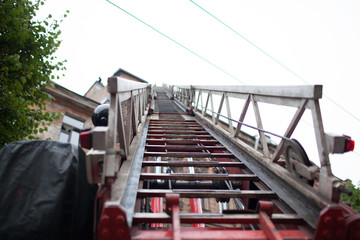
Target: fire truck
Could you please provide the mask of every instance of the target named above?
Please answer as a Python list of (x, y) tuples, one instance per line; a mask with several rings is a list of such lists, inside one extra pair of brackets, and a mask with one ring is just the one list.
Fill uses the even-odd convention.
[[(333, 175), (328, 154), (339, 154), (354, 150), (355, 142), (348, 136), (325, 133), (319, 103), (322, 96), (322, 85), (290, 86), (180, 86), (165, 85), (158, 87), (131, 81), (118, 77), (112, 77), (107, 80), (111, 104), (98, 106), (93, 115), (93, 122), (96, 127), (80, 134), (81, 149), (68, 144), (47, 141), (11, 143), (0, 154), (14, 160), (0, 163), (0, 189), (2, 196), (0, 202), (0, 239), (96, 239), (100, 240), (131, 239), (301, 239), (360, 239), (360, 215), (346, 203), (340, 202), (340, 194), (352, 195), (342, 180)], [(283, 135), (275, 134), (269, 129), (264, 129), (259, 107), (263, 103), (294, 109), (294, 113)], [(293, 133), (306, 111), (310, 113), (313, 122), (314, 142), (318, 151), (319, 164), (315, 164), (307, 154), (299, 141), (292, 138)], [(244, 120), (251, 104), (257, 126), (248, 125)], [(251, 128), (259, 133), (257, 138), (245, 133), (244, 128)], [(229, 103), (237, 99), (240, 104), (235, 108)], [(278, 143), (270, 141), (269, 135), (280, 139)], [(239, 109), (239, 119), (231, 116)], [(86, 156), (82, 148), (87, 150)]]

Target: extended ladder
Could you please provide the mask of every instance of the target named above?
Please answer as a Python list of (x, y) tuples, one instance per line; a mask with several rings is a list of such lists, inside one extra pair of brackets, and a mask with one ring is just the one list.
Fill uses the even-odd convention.
[[(133, 239), (139, 239), (188, 239), (280, 239), (284, 238), (301, 239), (310, 239), (303, 220), (287, 207), (272, 190), (268, 187), (237, 158), (212, 136), (197, 122), (186, 114), (173, 114), (161, 113), (156, 117), (152, 117), (150, 121), (143, 161), (143, 170), (140, 176), (143, 188), (138, 190), (137, 197), (142, 200), (141, 211), (135, 213), (133, 217)], [(157, 168), (162, 168), (161, 173), (155, 173)], [(163, 212), (162, 201), (166, 205)], [(151, 208), (147, 205), (151, 204)]]

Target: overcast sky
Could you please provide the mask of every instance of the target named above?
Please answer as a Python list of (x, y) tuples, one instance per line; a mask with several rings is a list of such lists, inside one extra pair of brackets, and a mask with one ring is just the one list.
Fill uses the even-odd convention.
[[(61, 78), (58, 83), (82, 95), (100, 77), (106, 85), (107, 78), (121, 68), (151, 83), (207, 85), (223, 84), (238, 85), (289, 85), (322, 84), (324, 96), (320, 103), (326, 132), (350, 135), (357, 143), (355, 152), (331, 156), (333, 172), (340, 178), (351, 178), (356, 184), (360, 179), (360, 107), (360, 80), (360, 1), (353, 0), (323, 1), (306, 0), (298, 1), (281, 0), (271, 1), (266, 0), (206, 1), (200, 0), (158, 1), (111, 0), (117, 7), (105, 0), (47, 0), (39, 15), (40, 18), (50, 13), (57, 19), (67, 10), (71, 11), (62, 24), (62, 44), (56, 55), (61, 59), (67, 59), (65, 77)], [(309, 155), (310, 159), (316, 161), (317, 155), (313, 156), (314, 136), (310, 118), (300, 124), (294, 136), (299, 138)], [(284, 131), (279, 125), (288, 124), (284, 119), (292, 119), (288, 112), (281, 112), (264, 119), (264, 128), (282, 135)]]

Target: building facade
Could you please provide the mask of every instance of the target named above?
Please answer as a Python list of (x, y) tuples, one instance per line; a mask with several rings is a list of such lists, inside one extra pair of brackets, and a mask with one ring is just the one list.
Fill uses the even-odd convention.
[(78, 145), (80, 132), (84, 129), (90, 128), (94, 127), (93, 126), (91, 119), (92, 114), (94, 110), (99, 104), (99, 103), (89, 98), (87, 98), (71, 91), (63, 87), (58, 84), (53, 84), (56, 86), (53, 88), (47, 88), (43, 90), (53, 97), (53, 99), (51, 102), (47, 102), (46, 109), (50, 112), (62, 113), (61, 119), (56, 120), (50, 125), (48, 127), (48, 131), (42, 133), (38, 135), (40, 138), (45, 139), (57, 140), (63, 142), (69, 142)]
[[(79, 141), (80, 132), (85, 129), (93, 128), (94, 126), (91, 120), (92, 114), (96, 107), (101, 104), (108, 103), (110, 99), (106, 86), (102, 83), (101, 78), (91, 86), (84, 96), (78, 94), (54, 82), (54, 88), (47, 87), (43, 90), (52, 96), (53, 98), (52, 102), (47, 102), (46, 107), (47, 111), (51, 112), (62, 113), (62, 115), (59, 120), (55, 120), (52, 124), (48, 126), (48, 131), (40, 133), (36, 136), (42, 139), (49, 139), (64, 142), (69, 142), (78, 145)], [(114, 73), (114, 76), (118, 76), (129, 80), (146, 83), (146, 81), (122, 69), (120, 69)], [(127, 103), (123, 103), (124, 116), (127, 116)]]

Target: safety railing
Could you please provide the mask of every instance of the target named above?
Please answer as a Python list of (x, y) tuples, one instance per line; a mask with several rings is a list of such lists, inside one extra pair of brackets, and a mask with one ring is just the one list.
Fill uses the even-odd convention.
[[(138, 132), (139, 123), (145, 122), (143, 118), (149, 103), (148, 99), (151, 94), (151, 87), (147, 84), (132, 81), (117, 77), (112, 77), (108, 79), (108, 90), (110, 94), (110, 103), (107, 138), (107, 149), (114, 149), (118, 148), (123, 152), (126, 157), (130, 155), (129, 147), (134, 137)], [(110, 166), (106, 166), (105, 176), (112, 176), (115, 168)], [(113, 155), (110, 152), (108, 162), (112, 162)], [(119, 143), (119, 147), (117, 147), (117, 143)]]
[[(147, 112), (151, 103), (152, 90), (150, 85), (133, 81), (118, 77), (110, 77), (108, 80), (108, 91), (110, 95), (110, 106), (108, 116), (108, 122), (106, 126), (95, 127), (92, 131), (92, 148), (88, 154), (88, 161), (92, 163), (88, 165), (88, 175), (89, 181), (94, 183), (99, 182), (104, 183), (107, 178), (115, 178), (119, 170), (122, 160), (124, 160), (134, 153), (130, 151), (130, 143), (133, 144), (135, 136), (137, 135), (140, 127), (143, 126)], [(100, 161), (102, 164), (102, 171), (95, 167)]]
[[(132, 215), (136, 198), (136, 191), (139, 177), (134, 177), (134, 174), (140, 174), (143, 149), (139, 146), (144, 143), (143, 139), (143, 134), (139, 134), (146, 128), (146, 118), (152, 106), (153, 90), (150, 84), (141, 83), (118, 77), (110, 77), (108, 80), (108, 91), (110, 95), (110, 104), (107, 121), (107, 126), (101, 126), (95, 127), (92, 131), (92, 148), (87, 154), (87, 161), (88, 181), (91, 183), (96, 183), (100, 184), (100, 189), (98, 195), (98, 207), (97, 211), (99, 220), (98, 229), (109, 228), (107, 225), (109, 217), (120, 216), (119, 227), (128, 231), (127, 225), (131, 223)], [(97, 233), (99, 238), (103, 237), (101, 231)], [(130, 233), (124, 232), (124, 236)]]
[[(339, 200), (340, 193), (343, 187), (338, 178), (334, 177), (331, 170), (328, 146), (325, 133), (320, 109), (319, 100), (322, 96), (322, 85), (300, 86), (176, 86), (164, 85), (164, 88), (177, 100), (186, 106), (205, 122), (223, 131), (226, 136), (234, 140), (249, 153), (259, 159), (273, 170), (280, 157), (284, 155), (284, 147), (287, 143), (291, 143), (291, 137), (306, 109), (311, 111), (312, 118), (318, 152), (320, 163), (320, 168), (313, 164), (307, 165), (297, 161), (291, 161), (292, 167), (298, 176), (312, 180), (317, 179), (319, 183), (319, 192), (330, 201), (335, 202)], [(283, 135), (278, 135), (263, 129), (262, 119), (258, 103), (265, 103), (296, 108), (296, 111)], [(257, 130), (260, 138), (262, 152), (257, 151), (253, 148), (241, 141), (239, 137), (240, 131), (243, 126), (247, 126)], [(235, 98), (245, 100), (240, 116), (238, 120), (232, 118), (232, 109), (230, 105), (229, 98)], [(256, 127), (248, 125), (244, 122), (250, 104), (252, 104), (257, 125)], [(268, 140), (265, 133), (274, 135), (281, 138), (281, 140), (274, 151), (269, 151)], [(218, 127), (220, 119), (227, 121), (227, 128), (222, 128)], [(217, 109), (214, 109), (214, 101), (218, 100)], [(221, 114), (224, 107), (226, 108), (226, 115)], [(205, 96), (206, 101), (202, 100)]]

